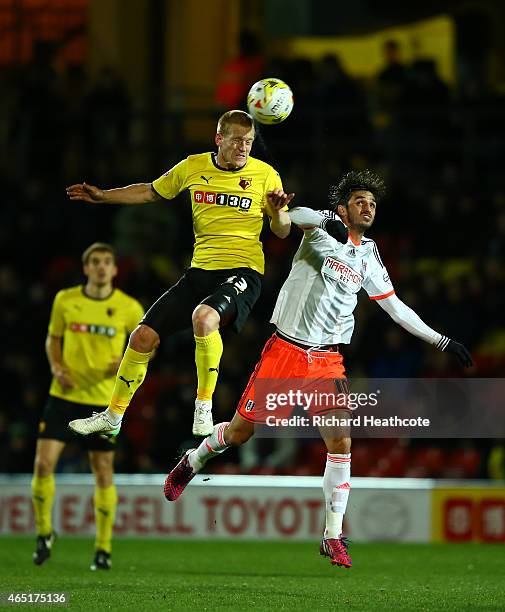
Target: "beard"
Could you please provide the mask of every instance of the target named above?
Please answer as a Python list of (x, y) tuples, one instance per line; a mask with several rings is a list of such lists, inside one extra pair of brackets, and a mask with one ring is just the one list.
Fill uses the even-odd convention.
[(364, 232), (368, 230), (372, 225), (373, 223), (373, 219), (370, 221), (365, 221), (359, 218), (355, 220), (351, 219), (349, 219), (349, 223), (350, 222), (349, 226), (360, 232)]

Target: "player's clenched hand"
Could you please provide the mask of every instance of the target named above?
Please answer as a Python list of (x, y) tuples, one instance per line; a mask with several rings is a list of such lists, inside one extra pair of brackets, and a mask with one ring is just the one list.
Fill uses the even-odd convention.
[(56, 366), (53, 370), (53, 375), (63, 389), (71, 389), (75, 386), (73, 382), (69, 372), (66, 367), (62, 366)]
[(121, 357), (117, 357), (110, 362), (107, 368), (107, 375), (112, 376), (116, 374), (119, 368), (119, 366), (121, 362)]
[(456, 358), (461, 366), (467, 368), (472, 367), (474, 364), (470, 353), (464, 345), (450, 339), (447, 346), (444, 351), (453, 354)]
[(91, 185), (85, 183), (81, 183), (72, 185), (66, 188), (66, 193), (70, 200), (79, 200), (91, 203), (98, 203), (104, 200), (104, 194), (103, 190)]
[(273, 212), (282, 210), (285, 207), (291, 202), (295, 195), (294, 193), (286, 194), (283, 190), (279, 188), (275, 188), (273, 191), (267, 192), (267, 207), (269, 211)]

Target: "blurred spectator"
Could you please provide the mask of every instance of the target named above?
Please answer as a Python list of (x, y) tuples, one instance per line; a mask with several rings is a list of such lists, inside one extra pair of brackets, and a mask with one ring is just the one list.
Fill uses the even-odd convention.
[[(416, 161), (429, 171), (434, 168), (438, 168), (442, 158), (447, 154), (447, 147), (446, 143), (450, 132), (449, 115), (449, 92), (447, 87), (437, 75), (435, 62), (430, 59), (418, 59), (410, 65), (408, 73), (408, 84), (402, 110), (405, 116), (401, 126), (410, 134), (410, 150), (412, 161)], [(432, 155), (432, 143), (436, 140), (440, 142), (439, 155)]]
[(375, 378), (397, 378), (414, 377), (418, 369), (422, 347), (408, 341), (411, 339), (401, 330), (394, 326), (386, 331), (383, 342), (381, 342), (382, 349), (380, 353), (370, 365), (369, 368), (370, 375)]
[(85, 116), (85, 158), (89, 165), (87, 174), (94, 177), (96, 182), (113, 181), (116, 176), (120, 175), (120, 160), (129, 147), (131, 106), (130, 96), (124, 82), (112, 67), (105, 66), (101, 70), (96, 80), (92, 85), (84, 100)]
[(360, 88), (357, 82), (346, 73), (338, 56), (328, 54), (323, 57), (317, 66), (318, 80), (316, 87), (317, 110), (325, 133), (325, 139), (332, 145), (332, 156), (339, 156), (342, 163), (348, 164), (355, 155), (369, 156), (371, 147), (370, 128), (364, 92)]
[(218, 106), (223, 110), (245, 108), (247, 94), (250, 88), (256, 81), (265, 76), (278, 76), (274, 74), (270, 75), (263, 75), (264, 59), (260, 43), (256, 34), (248, 29), (242, 29), (239, 34), (238, 46), (239, 50), (238, 56), (230, 60), (222, 67), (216, 90), (215, 98)]
[(87, 120), (86, 115), (86, 98), (90, 86), (87, 74), (83, 66), (79, 65), (69, 65), (66, 69), (62, 79), (61, 92), (65, 103), (67, 115), (66, 132), (66, 153), (64, 158), (65, 174), (71, 176), (79, 173), (80, 169), (87, 166), (85, 155), (84, 144), (87, 138), (86, 133)]
[(16, 172), (19, 179), (27, 175), (33, 180), (45, 182), (50, 180), (53, 185), (61, 180), (61, 168), (67, 116), (65, 103), (60, 90), (59, 76), (54, 68), (55, 50), (54, 44), (47, 42), (38, 42), (34, 47), (33, 58), (29, 65), (20, 73), (18, 106), (13, 136), (14, 149), (16, 153)]
[(406, 100), (409, 85), (408, 70), (401, 57), (401, 48), (398, 41), (391, 39), (385, 42), (382, 49), (385, 66), (379, 73), (377, 77), (378, 89), (378, 95), (380, 107), (383, 111), (394, 113), (401, 109)]

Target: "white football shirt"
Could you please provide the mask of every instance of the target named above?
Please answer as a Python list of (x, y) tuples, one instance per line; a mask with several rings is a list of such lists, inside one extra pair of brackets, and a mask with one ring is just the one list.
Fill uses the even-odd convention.
[[(344, 343), (350, 343), (354, 327), (354, 312), (357, 302), (357, 295), (361, 288), (365, 289), (371, 299), (380, 300), (394, 294), (394, 289), (374, 241), (364, 237), (359, 245), (354, 244), (349, 237), (347, 244), (342, 244), (318, 227), (306, 231), (294, 259), (290, 273), (280, 290), (271, 320), (282, 334), (309, 346)], [(333, 217), (334, 213), (329, 212), (324, 216)]]

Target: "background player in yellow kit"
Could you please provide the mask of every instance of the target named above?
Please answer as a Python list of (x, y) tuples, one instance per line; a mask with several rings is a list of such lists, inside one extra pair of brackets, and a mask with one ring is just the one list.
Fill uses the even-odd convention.
[(241, 329), (260, 294), (264, 263), (260, 234), (265, 216), (269, 217), (271, 230), (282, 239), (290, 233), (290, 218), (284, 209), (294, 196), (285, 194), (278, 174), (270, 165), (249, 156), (256, 133), (251, 115), (239, 110), (225, 112), (219, 119), (215, 139), (217, 153), (210, 152), (189, 156), (152, 183), (143, 183), (115, 189), (105, 190), (82, 183), (67, 188), (68, 198), (92, 203), (139, 204), (169, 200), (185, 190), (189, 190), (192, 207), (195, 243), (191, 266), (179, 281), (158, 299), (132, 334), (118, 373), (109, 408), (91, 418), (72, 421), (69, 426), (75, 431), (85, 435), (97, 432), (116, 433), (131, 399), (145, 377), (150, 356), (162, 338), (192, 325), (196, 344), (195, 355), (198, 383), (193, 433), (200, 436), (208, 435), (213, 431), (212, 396), (216, 386), (223, 347), (219, 328), (230, 324), (237, 333)]
[[(143, 313), (142, 306), (134, 299), (111, 285), (117, 273), (113, 248), (105, 243), (93, 243), (82, 255), (86, 284), (64, 289), (57, 294), (53, 304), (46, 342), (46, 351), (53, 377), (49, 393), (49, 398), (39, 425), (32, 490), (37, 536), (36, 550), (33, 555), (34, 564), (40, 565), (49, 558), (54, 540), (51, 519), (51, 512), (55, 493), (54, 470), (65, 445), (73, 437), (67, 426), (71, 418), (89, 416), (99, 407), (104, 408), (108, 403), (114, 384), (114, 379), (128, 335), (136, 326)], [(98, 435), (87, 437), (84, 442), (95, 478), (95, 514), (96, 528), (95, 557), (90, 569), (110, 569), (111, 540), (117, 497), (113, 479), (114, 440)]]

